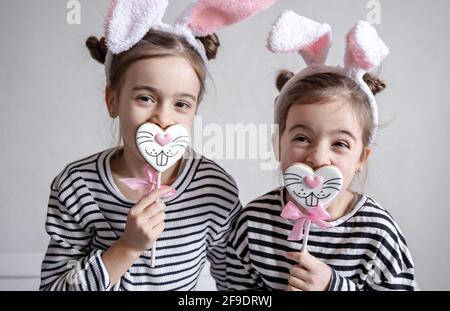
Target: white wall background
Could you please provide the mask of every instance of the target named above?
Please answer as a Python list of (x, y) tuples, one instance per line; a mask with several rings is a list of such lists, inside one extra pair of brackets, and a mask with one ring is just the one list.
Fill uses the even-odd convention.
[[(44, 228), (45, 216), (50, 184), (53, 178), (67, 163), (111, 146), (113, 141), (111, 127), (103, 102), (103, 68), (91, 59), (83, 43), (90, 34), (100, 35), (109, 0), (81, 0), (81, 25), (68, 25), (66, 0), (0, 0), (0, 139), (2, 147), (0, 157), (0, 289), (37, 289), (40, 261), (48, 243)], [(389, 87), (378, 99), (382, 118), (387, 126), (381, 131), (371, 164), (366, 190), (391, 212), (405, 234), (415, 261), (419, 285), (426, 290), (450, 290), (448, 223), (450, 219), (449, 145), (446, 136), (450, 131), (450, 111), (447, 95), (449, 79), (449, 56), (450, 2), (443, 0), (381, 0), (381, 24), (375, 26), (392, 51), (381, 72)], [(328, 61), (333, 64), (340, 63), (344, 52), (344, 35), (357, 19), (366, 19), (368, 0), (279, 0), (272, 8), (241, 24), (219, 32), (222, 45), (218, 58), (209, 65), (215, 87), (210, 87), (200, 111), (204, 123), (230, 124), (241, 123), (269, 124), (272, 120), (272, 106), (276, 91), (273, 83), (277, 70), (283, 68), (297, 70), (304, 66), (299, 56), (273, 56), (264, 47), (266, 34), (277, 15), (284, 9), (290, 9), (314, 19), (328, 22), (334, 29), (334, 44)], [(278, 185), (277, 173), (260, 170), (260, 160), (219, 160), (235, 178), (241, 190), (243, 204)], [(172, 22), (190, 1), (178, 0), (171, 3), (165, 21)], [(212, 288), (206, 277), (201, 289)]]

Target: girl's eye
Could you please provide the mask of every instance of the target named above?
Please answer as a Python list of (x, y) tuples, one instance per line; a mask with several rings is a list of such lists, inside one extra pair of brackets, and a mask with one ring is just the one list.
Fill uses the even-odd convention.
[(184, 102), (178, 102), (174, 105), (178, 108), (184, 109), (182, 110), (189, 109), (191, 107), (188, 103)]
[(151, 96), (143, 95), (141, 96), (138, 97), (138, 98), (141, 102), (150, 103), (154, 103), (155, 101)]
[(297, 135), (294, 139), (294, 141), (300, 142), (304, 143), (302, 142), (309, 142), (309, 139), (306, 137), (302, 135), (298, 136)]
[(336, 146), (340, 148), (350, 149), (350, 145), (346, 142), (342, 141), (339, 141), (335, 143), (334, 146)]

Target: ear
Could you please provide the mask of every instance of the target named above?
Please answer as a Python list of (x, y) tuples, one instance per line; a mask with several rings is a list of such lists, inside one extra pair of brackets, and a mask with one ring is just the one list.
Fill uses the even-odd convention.
[(225, 1), (221, 0), (198, 0), (184, 11), (175, 24), (189, 28), (196, 36), (204, 37), (218, 31), (219, 29), (239, 22), (245, 19), (255, 15), (259, 12), (271, 6), (276, 0), (229, 0)]
[(105, 21), (105, 31), (106, 43), (109, 50), (116, 55), (128, 50), (141, 40), (150, 29), (155, 25), (162, 23), (162, 18), (168, 5), (168, 0), (112, 0), (108, 15)]
[(116, 96), (116, 92), (112, 90), (110, 86), (106, 86), (105, 89), (105, 101), (109, 115), (114, 119), (118, 116), (118, 109), (117, 104), (118, 102)]
[(299, 15), (286, 9), (278, 18), (275, 22), (269, 35), (267, 41), (267, 48), (274, 53), (288, 53), (297, 52), (301, 54), (307, 65), (318, 64), (325, 64), (331, 44), (331, 27), (327, 24), (321, 24), (315, 21)]
[(359, 168), (361, 168), (366, 164), (372, 153), (372, 148), (370, 147), (365, 147), (362, 152), (361, 155), (359, 163), (358, 162)]

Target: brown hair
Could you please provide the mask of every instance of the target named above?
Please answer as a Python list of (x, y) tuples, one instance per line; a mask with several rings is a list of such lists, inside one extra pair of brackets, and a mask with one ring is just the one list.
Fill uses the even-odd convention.
[[(109, 86), (113, 89), (119, 89), (123, 81), (123, 75), (131, 64), (137, 61), (150, 58), (168, 56), (180, 56), (184, 57), (189, 61), (196, 73), (200, 82), (201, 86), (200, 92), (198, 97), (200, 102), (204, 94), (205, 88), (206, 70), (204, 62), (198, 52), (182, 37), (177, 36), (173, 34), (157, 30), (151, 30), (144, 36), (145, 37), (129, 50), (120, 54), (114, 56), (111, 64), (109, 80)], [(104, 64), (106, 59), (107, 49), (106, 43), (104, 38), (99, 39), (91, 35), (86, 41), (86, 45), (92, 57), (100, 63)], [(197, 38), (204, 46), (208, 60), (215, 58), (220, 44), (217, 34), (213, 34), (206, 37)]]
[[(367, 146), (370, 141), (371, 134), (374, 128), (374, 122), (367, 94), (360, 88), (354, 80), (342, 74), (329, 72), (331, 73), (316, 73), (301, 79), (288, 86), (290, 88), (283, 91), (283, 97), (277, 100), (275, 112), (275, 123), (279, 125), (279, 136), (285, 131), (287, 115), (292, 105), (321, 103), (331, 100), (340, 100), (351, 103), (363, 128), (363, 145)], [(374, 95), (385, 89), (385, 83), (376, 77), (370, 74), (366, 74), (363, 79), (368, 85)], [(278, 75), (276, 81), (276, 86), (280, 92), (286, 83), (295, 75), (291, 71), (282, 70)]]

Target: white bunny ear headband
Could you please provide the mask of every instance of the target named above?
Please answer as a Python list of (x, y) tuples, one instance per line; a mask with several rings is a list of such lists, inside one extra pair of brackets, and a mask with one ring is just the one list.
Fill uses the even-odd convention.
[(200, 55), (206, 64), (207, 58), (203, 46), (195, 38), (209, 35), (223, 27), (237, 23), (271, 6), (276, 0), (232, 0), (228, 1), (218, 0), (202, 0), (194, 1), (181, 15), (173, 26), (164, 23), (162, 19), (168, 5), (168, 0), (112, 0), (109, 12), (106, 18), (105, 27), (105, 35), (108, 51), (105, 63), (106, 78), (109, 79), (109, 71), (113, 56), (121, 53), (130, 49), (142, 39), (150, 29), (160, 30), (184, 37), (187, 41)]
[(331, 27), (327, 24), (322, 24), (297, 14), (291, 11), (284, 11), (274, 24), (267, 41), (267, 47), (270, 51), (278, 53), (299, 52), (308, 67), (301, 71), (288, 81), (281, 91), (278, 100), (284, 96), (284, 92), (293, 83), (313, 74), (330, 72), (343, 74), (354, 80), (367, 95), (369, 99), (370, 106), (375, 124), (370, 140), (372, 145), (375, 141), (378, 123), (378, 111), (375, 98), (367, 83), (363, 80), (363, 76), (368, 72), (381, 65), (382, 62), (389, 53), (389, 49), (380, 38), (373, 26), (364, 21), (360, 21), (348, 32), (344, 64), (344, 68), (337, 66), (329, 66), (325, 65), (331, 44)]

